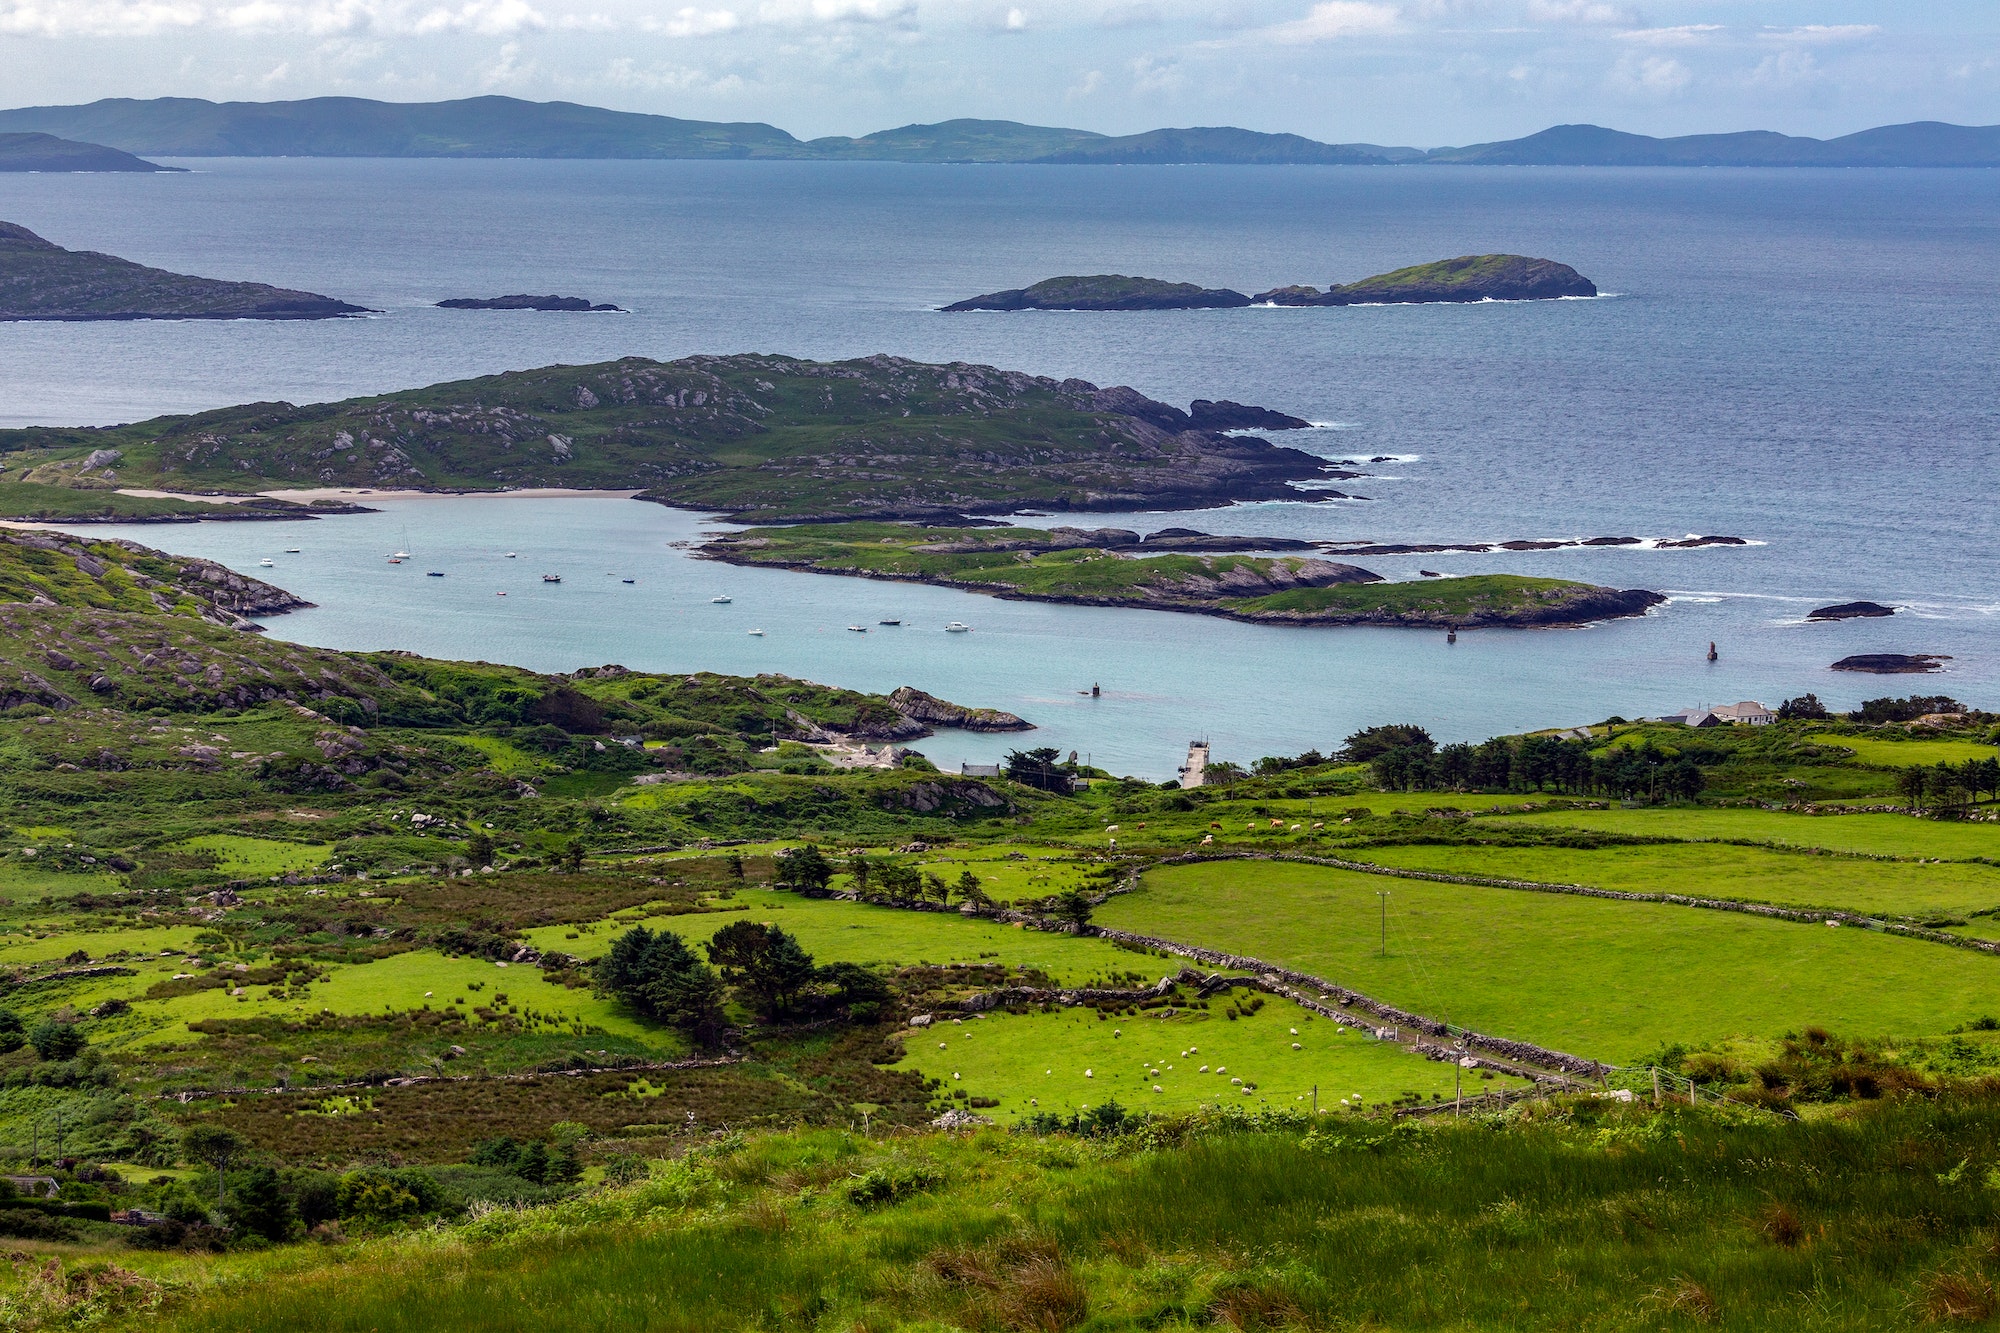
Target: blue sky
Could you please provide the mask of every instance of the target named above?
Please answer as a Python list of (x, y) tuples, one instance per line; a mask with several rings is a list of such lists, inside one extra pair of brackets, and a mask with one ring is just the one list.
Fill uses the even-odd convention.
[(1910, 119), (2000, 123), (2000, 3), (1947, 0), (1894, 4), (1831, 0), (823, 0), (0, 0), (0, 105), (166, 94), (260, 101), (336, 93), (421, 101), (495, 92), (708, 119), (767, 121), (801, 135), (862, 132), (912, 122), (975, 115), (1125, 132), (1165, 125), (1235, 124), (1326, 139), (1431, 146), (1511, 137), (1556, 123), (1586, 121), (1660, 134), (1763, 128), (1823, 136)]

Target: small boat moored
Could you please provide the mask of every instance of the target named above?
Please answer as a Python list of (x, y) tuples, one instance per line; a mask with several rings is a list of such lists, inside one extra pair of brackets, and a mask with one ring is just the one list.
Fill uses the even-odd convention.
[(944, 626), (947, 633), (965, 633), (971, 630), (970, 626), (961, 622), (953, 621)]
[(442, 571), (427, 571), (426, 577), (441, 578), (446, 576)]
[(505, 558), (512, 559), (517, 558), (517, 554), (511, 551), (506, 553), (505, 554)]
[(267, 557), (259, 560), (259, 566), (267, 568), (274, 567), (274, 561)]
[(762, 637), (766, 632), (760, 628), (752, 628), (746, 632), (750, 636)]
[(631, 578), (626, 578), (621, 581), (628, 585), (635, 584), (636, 580)]
[(301, 548), (286, 548), (284, 553), (291, 554), (296, 554), (301, 553)]
[(850, 632), (865, 633), (867, 632), (866, 626), (851, 624), (847, 628)]
[(718, 595), (711, 598), (711, 604), (728, 604), (732, 602), (732, 597), (725, 595)]
[(545, 574), (541, 576), (541, 581), (548, 584), (558, 584), (562, 581), (560, 576), (552, 574)]
[(900, 626), (903, 622), (899, 619), (881, 619), (878, 624), (884, 626)]

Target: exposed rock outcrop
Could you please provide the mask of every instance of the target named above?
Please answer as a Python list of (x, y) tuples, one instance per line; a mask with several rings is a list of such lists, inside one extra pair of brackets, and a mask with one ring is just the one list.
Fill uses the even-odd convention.
[(461, 310), (521, 310), (551, 312), (622, 312), (622, 308), (614, 304), (602, 303), (593, 304), (584, 298), (555, 295), (540, 296), (524, 294), (514, 294), (489, 298), (454, 298), (436, 302), (438, 308)]
[(1894, 616), (1895, 608), (1870, 601), (1856, 601), (1817, 608), (1810, 612), (1806, 618), (1810, 621), (1834, 621), (1858, 618), (1871, 618)]
[(1022, 289), (1012, 289), (976, 296), (941, 307), (944, 312), (1043, 310), (1122, 311), (1176, 310), (1243, 307), (1251, 304), (1251, 297), (1229, 289), (1207, 289), (1194, 284), (1120, 275), (1052, 277)]
[(964, 707), (938, 698), (924, 691), (905, 685), (887, 696), (889, 703), (908, 718), (925, 726), (987, 732), (1031, 730), (1036, 726), (1013, 714), (993, 709)]
[(1952, 660), (1949, 655), (1876, 653), (1851, 655), (1832, 664), (1831, 670), (1872, 674), (1919, 674), (1936, 672), (1942, 669), (1941, 663)]
[(1595, 285), (1566, 263), (1518, 255), (1492, 254), (1461, 257), (1404, 268), (1320, 291), (1310, 286), (1287, 286), (1260, 293), (1252, 299), (1258, 303), (1300, 306), (1542, 300), (1599, 295)]

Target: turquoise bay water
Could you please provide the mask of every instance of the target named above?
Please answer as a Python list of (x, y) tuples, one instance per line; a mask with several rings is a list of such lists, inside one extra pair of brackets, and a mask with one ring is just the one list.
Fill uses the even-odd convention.
[[(1074, 516), (1069, 521), (1388, 541), (1736, 533), (1761, 545), (1692, 551), (1609, 550), (1363, 559), (1386, 576), (1507, 569), (1669, 591), (1675, 600), (1648, 618), (1573, 631), (1462, 634), (1259, 628), (1199, 617), (1006, 603), (963, 593), (692, 563), (670, 543), (693, 539), (702, 518), (607, 498), (389, 501), (384, 514), (306, 524), (138, 527), (125, 535), (269, 575), (321, 605), (272, 622), (272, 633), (343, 647), (395, 647), (559, 669), (610, 661), (664, 669), (773, 670), (877, 690), (909, 682), (961, 702), (1009, 708), (1043, 724), (1035, 738), (1151, 777), (1170, 775), (1191, 735), (1212, 735), (1220, 758), (1325, 748), (1357, 725), (1408, 718), (1448, 738), (1813, 690), (1834, 705), (1920, 689), (2000, 708), (2000, 611), (1992, 495), (2000, 470), (2000, 172), (1246, 168), (960, 168), (881, 164), (204, 160), (188, 176), (0, 176), (0, 215), (60, 241), (185, 271), (298, 285), (380, 308), (371, 319), (309, 323), (0, 324), (0, 425), (105, 423), (258, 399), (321, 400), (533, 365), (747, 349), (826, 358), (886, 352), (1129, 384), (1167, 401), (1231, 397), (1328, 423), (1284, 442), (1368, 462), (1349, 502), (1260, 504), (1201, 514)], [(1346, 280), (1424, 259), (1493, 249), (1571, 261), (1610, 295), (1593, 301), (1447, 307), (944, 316), (936, 304), (1065, 272), (1129, 272), (1255, 290), (1280, 282)], [(524, 291), (581, 295), (630, 307), (630, 315), (439, 312), (436, 299)], [(1947, 674), (1873, 679), (1829, 672), (1833, 659), (1865, 650), (1950, 653)], [(1866, 597), (1906, 607), (1892, 620), (1802, 625), (1811, 606)], [(928, 747), (940, 760), (988, 758), (1017, 739), (943, 737)], [(911, 627), (848, 634), (887, 615)], [(391, 568), (381, 556), (401, 546), (419, 559)]]
[[(1385, 629), (1322, 630), (1252, 626), (1202, 616), (1015, 602), (932, 587), (723, 565), (690, 557), (685, 546), (717, 526), (703, 516), (616, 497), (368, 497), (382, 513), (308, 522), (89, 528), (215, 559), (293, 590), (318, 607), (267, 620), (272, 634), (325, 647), (399, 648), (445, 658), (499, 660), (555, 672), (614, 662), (638, 669), (775, 672), (881, 692), (909, 683), (956, 702), (1008, 709), (1037, 724), (1037, 733), (986, 736), (949, 732), (916, 746), (942, 765), (992, 761), (1014, 745), (1051, 744), (1155, 780), (1173, 775), (1189, 738), (1211, 736), (1218, 756), (1242, 759), (1333, 746), (1356, 727), (1392, 719), (1418, 721), (1446, 740), (1668, 710), (1686, 702), (1780, 697), (1811, 685), (1831, 700), (1852, 703), (1861, 691), (1946, 678), (1839, 678), (1823, 671), (1829, 649), (1861, 651), (1903, 642), (1903, 627), (1880, 621), (1806, 626), (1799, 600), (1693, 594), (1648, 617), (1574, 630), (1465, 632), (1450, 646), (1439, 633)], [(1558, 553), (1516, 563), (1592, 578), (1627, 572), (1655, 583), (1729, 582), (1769, 549), (1600, 555)], [(1414, 573), (1414, 560), (1368, 562), (1391, 574)], [(1936, 620), (1925, 642), (1950, 641), (1951, 620)], [(1704, 660), (1709, 639), (1733, 645), (1717, 664)], [(951, 620), (972, 624), (972, 633), (945, 633)], [(414, 558), (393, 566), (384, 557), (402, 549)]]

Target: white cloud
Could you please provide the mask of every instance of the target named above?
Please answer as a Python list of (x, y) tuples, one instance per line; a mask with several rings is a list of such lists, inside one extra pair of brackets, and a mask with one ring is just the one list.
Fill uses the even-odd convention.
[(1806, 44), (1826, 44), (1862, 40), (1879, 35), (1883, 29), (1877, 24), (1846, 24), (1842, 25), (1807, 25), (1785, 29), (1767, 28), (1759, 35), (1766, 40)]
[(1632, 96), (1656, 99), (1670, 97), (1683, 91), (1693, 80), (1692, 71), (1678, 60), (1661, 56), (1628, 56), (1617, 62), (1607, 78), (1607, 84), (1613, 91)]
[(671, 37), (684, 38), (713, 36), (732, 31), (742, 26), (737, 13), (724, 9), (703, 10), (692, 7), (684, 7), (664, 18), (647, 15), (638, 20), (638, 27), (644, 31), (663, 33)]
[(1768, 89), (1791, 90), (1820, 82), (1825, 75), (1811, 51), (1785, 50), (1764, 58), (1749, 75), (1746, 81), (1750, 86)]
[(1637, 44), (1664, 47), (1680, 47), (1700, 45), (1709, 42), (1725, 30), (1721, 24), (1689, 24), (1669, 27), (1646, 28), (1617, 33), (1619, 39)]
[(1604, 26), (1636, 26), (1641, 20), (1635, 11), (1625, 6), (1598, 0), (1529, 0), (1526, 13), (1529, 20), (1538, 24)]
[(1101, 89), (1105, 81), (1103, 73), (1098, 70), (1089, 70), (1064, 93), (1067, 101), (1077, 101), (1091, 96)]
[(1185, 86), (1185, 79), (1175, 58), (1144, 55), (1133, 60), (1130, 65), (1133, 76), (1133, 92), (1144, 95), (1161, 94), (1171, 95), (1179, 92)]
[(142, 0), (136, 4), (117, 0), (0, 0), (0, 34), (46, 36), (142, 36), (199, 25), (207, 15), (203, 6), (193, 0)]
[(1395, 32), (1401, 25), (1400, 10), (1395, 6), (1360, 0), (1323, 0), (1302, 18), (1264, 28), (1254, 35), (1264, 40), (1289, 45), (1306, 45), (1352, 37), (1378, 35)]
[(411, 31), (419, 35), (452, 31), (469, 31), (487, 35), (504, 35), (548, 26), (547, 19), (524, 0), (466, 0), (457, 8), (438, 7), (425, 12), (416, 19)]
[(1010, 8), (1005, 15), (1003, 26), (1005, 31), (1014, 32), (1026, 31), (1028, 24), (1026, 13), (1018, 8)]

